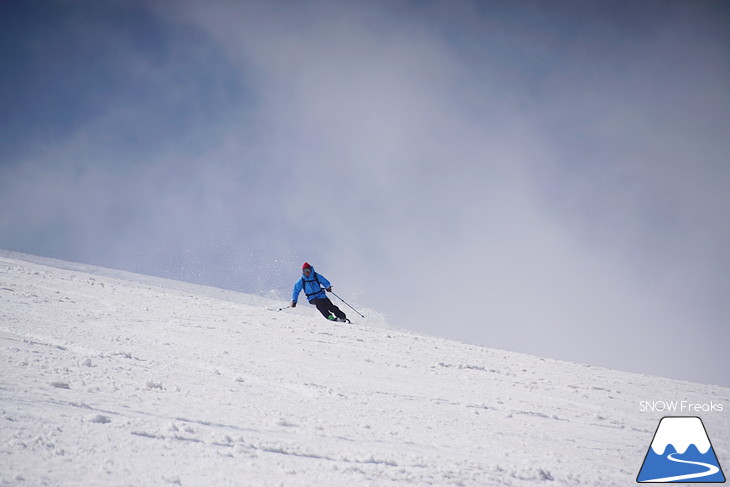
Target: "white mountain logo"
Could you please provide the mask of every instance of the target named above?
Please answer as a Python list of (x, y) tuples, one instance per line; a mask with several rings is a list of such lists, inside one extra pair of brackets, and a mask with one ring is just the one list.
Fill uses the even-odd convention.
[(678, 482), (701, 483), (722, 483), (726, 480), (701, 419), (697, 417), (664, 417), (660, 422), (637, 478), (637, 482), (644, 483), (661, 483)]

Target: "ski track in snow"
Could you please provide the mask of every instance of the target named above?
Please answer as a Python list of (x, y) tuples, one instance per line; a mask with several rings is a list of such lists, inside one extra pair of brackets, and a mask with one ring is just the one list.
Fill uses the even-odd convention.
[[(305, 306), (274, 313), (281, 303), (228, 291), (0, 251), (0, 485), (172, 485), (195, 486), (280, 485), (565, 485), (608, 486), (633, 484), (661, 413), (639, 413), (639, 401), (675, 398), (730, 404), (730, 389), (621, 372), (491, 349), (390, 328), (364, 319), (356, 326), (330, 323)], [(718, 452), (730, 451), (730, 423), (720, 414), (703, 417)]]

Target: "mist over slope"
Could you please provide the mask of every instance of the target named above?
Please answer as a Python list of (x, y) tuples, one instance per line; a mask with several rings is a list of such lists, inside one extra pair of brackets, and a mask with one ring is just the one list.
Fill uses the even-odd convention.
[[(354, 325), (331, 324), (306, 305), (280, 312), (270, 310), (285, 304), (260, 297), (105, 269), (0, 251), (0, 485), (542, 485), (626, 485), (633, 483), (662, 412), (640, 412), (640, 401), (685, 400), (700, 404), (712, 401), (730, 407), (730, 389), (621, 372), (487, 348), (408, 332), (365, 319)], [(730, 428), (725, 412), (701, 413), (721, 464), (729, 464)]]

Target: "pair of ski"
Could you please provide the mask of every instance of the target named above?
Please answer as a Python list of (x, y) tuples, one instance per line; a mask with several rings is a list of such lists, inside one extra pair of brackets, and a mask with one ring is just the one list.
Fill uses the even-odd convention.
[(332, 315), (330, 315), (327, 319), (332, 322), (347, 323), (352, 324), (352, 323), (349, 319), (345, 318), (338, 318)]
[[(330, 293), (336, 297), (355, 312), (356, 313), (363, 318), (365, 318), (365, 316), (363, 315), (348, 303), (335, 293), (330, 289), (332, 288), (327, 288)], [(287, 306), (274, 310), (277, 311), (281, 311), (289, 308), (293, 306)], [(349, 319), (345, 319), (347, 323), (352, 323)], [(273, 308), (272, 311), (274, 311)]]
[[(352, 321), (347, 318), (341, 319), (336, 318), (332, 315), (330, 315), (327, 319), (330, 321), (343, 323), (354, 324)], [(268, 310), (278, 312), (288, 309), (292, 308), (292, 306), (284, 306), (286, 307), (274, 308), (267, 308)]]

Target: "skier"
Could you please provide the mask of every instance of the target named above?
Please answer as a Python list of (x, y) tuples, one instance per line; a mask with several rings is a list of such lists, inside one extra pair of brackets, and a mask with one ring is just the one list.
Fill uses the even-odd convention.
[(310, 304), (315, 305), (322, 315), (329, 320), (341, 322), (350, 322), (344, 313), (336, 306), (331, 301), (326, 295), (326, 291), (331, 293), (332, 289), (330, 282), (323, 276), (316, 273), (314, 269), (309, 263), (305, 262), (302, 267), (302, 278), (297, 281), (293, 287), (291, 307), (295, 307), (297, 303), (300, 292), (304, 291)]

